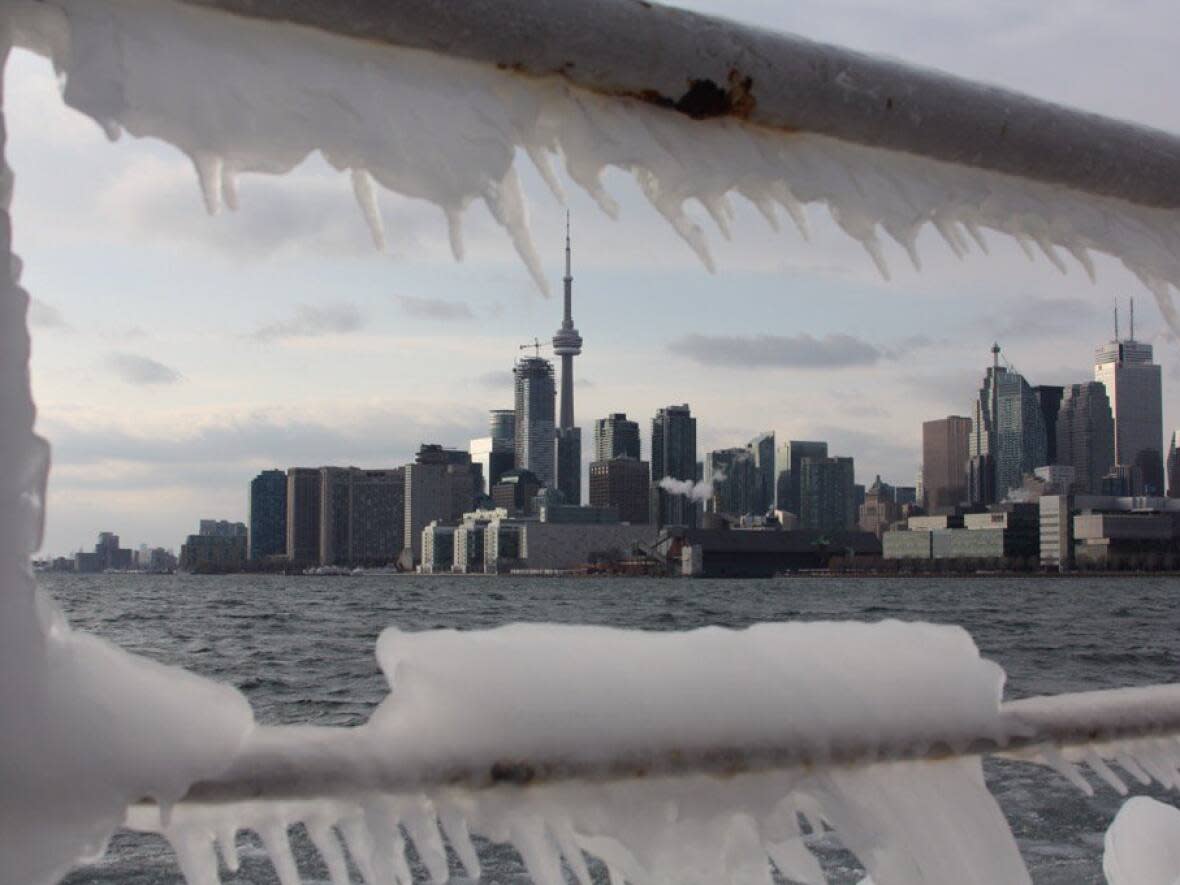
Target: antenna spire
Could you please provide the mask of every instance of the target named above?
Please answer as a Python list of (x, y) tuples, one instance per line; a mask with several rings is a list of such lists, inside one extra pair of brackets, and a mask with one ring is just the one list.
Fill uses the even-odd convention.
[(1119, 307), (1117, 295), (1114, 301), (1114, 339), (1116, 343), (1119, 341)]
[(565, 256), (566, 262), (565, 275), (566, 279), (572, 279), (571, 264), (571, 249), (570, 226), (570, 213), (567, 208), (566, 215), (566, 233)]
[(1130, 303), (1130, 336), (1129, 340), (1133, 341), (1135, 340), (1134, 323), (1134, 298), (1131, 296)]

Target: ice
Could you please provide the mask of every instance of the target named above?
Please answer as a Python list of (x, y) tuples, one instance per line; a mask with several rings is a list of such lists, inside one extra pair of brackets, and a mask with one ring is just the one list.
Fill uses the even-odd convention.
[(1146, 797), (1134, 797), (1124, 804), (1106, 833), (1103, 866), (1108, 885), (1176, 885), (1180, 880), (1180, 809)]
[[(808, 849), (801, 819), (812, 829), (831, 827), (880, 884), (1028, 882), (1028, 877), (1002, 815), (983, 783), (979, 759), (969, 756), (938, 761), (898, 761), (917, 735), (943, 734), (952, 753), (977, 735), (995, 734), (1003, 675), (959, 628), (887, 622), (879, 623), (760, 624), (744, 630), (710, 628), (684, 633), (655, 633), (586, 626), (514, 625), (483, 631), (383, 632), (377, 653), (392, 690), (368, 723), (348, 734), (341, 752), (352, 769), (326, 786), (333, 794), (321, 801), (179, 806), (166, 824), (148, 806), (135, 809), (129, 820), (136, 827), (164, 832), (200, 882), (212, 881), (212, 846), (219, 833), (254, 828), (290, 878), (285, 829), (305, 820), (330, 869), (339, 867), (334, 825), (369, 882), (409, 882), (408, 846), (412, 845), (435, 882), (448, 878), (447, 841), (470, 876), (480, 875), (471, 835), (514, 845), (537, 885), (562, 885), (564, 863), (580, 882), (589, 882), (587, 856), (597, 857), (621, 880), (641, 885), (771, 884), (772, 868), (796, 882), (823, 884), (823, 871)], [(670, 750), (688, 757), (784, 744), (799, 747), (799, 763), (746, 772), (736, 756), (728, 777), (666, 772), (658, 763)], [(302, 769), (341, 736), (305, 728), (286, 738), (282, 730), (259, 730), (246, 756), (277, 758)], [(436, 772), (456, 786), (374, 790), (391, 773)], [(523, 781), (472, 789), (482, 772), (520, 764), (530, 772)], [(611, 767), (621, 758), (650, 768), (650, 776), (616, 778)], [(574, 767), (581, 778), (550, 778), (544, 773)], [(855, 746), (860, 763), (835, 761)]]
[(1153, 292), (1174, 332), (1180, 330), (1171, 295), (1180, 281), (1180, 214), (1021, 179), (806, 133), (787, 133), (750, 126), (734, 119), (695, 121), (635, 99), (585, 92), (556, 77), (528, 77), (429, 52), (391, 47), (179, 5), (168, 0), (54, 0), (37, 4), (16, 0), (10, 9), (18, 43), (50, 55), (63, 75), (64, 99), (111, 132), (164, 139), (191, 156), (208, 209), (233, 204), (233, 180), (242, 172), (285, 173), (316, 150), (349, 177), (377, 247), (384, 243), (374, 185), (402, 196), (431, 201), (443, 212), (456, 258), (462, 258), (461, 216), (474, 200), (484, 201), (543, 292), (548, 290), (530, 238), (526, 209), (514, 166), (518, 156), (530, 158), (559, 200), (564, 192), (549, 159), (563, 160), (567, 175), (614, 218), (619, 204), (603, 189), (603, 172), (611, 166), (632, 174), (641, 191), (709, 270), (714, 266), (706, 234), (685, 209), (692, 202), (703, 207), (723, 236), (730, 236), (731, 196), (745, 197), (777, 229), (781, 209), (807, 237), (806, 205), (823, 207), (846, 233), (858, 241), (884, 277), (890, 276), (889, 239), (918, 267), (917, 234), (930, 224), (956, 256), (987, 249), (985, 231), (1006, 234), (1065, 273), (1067, 255), (1093, 277), (1092, 251), (1117, 257)]

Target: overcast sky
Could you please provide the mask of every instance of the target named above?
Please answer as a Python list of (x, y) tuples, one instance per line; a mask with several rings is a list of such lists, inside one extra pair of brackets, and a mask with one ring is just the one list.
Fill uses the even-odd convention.
[[(286, 178), (244, 177), (240, 212), (207, 218), (188, 160), (164, 144), (126, 139), (111, 145), (93, 122), (63, 107), (49, 62), (20, 52), (10, 61), (7, 101), (11, 164), (16, 171), (15, 242), (34, 303), (34, 385), (40, 430), (54, 445), (46, 550), (59, 554), (93, 544), (98, 530), (118, 531), (126, 544), (177, 546), (202, 517), (246, 519), (248, 482), (260, 468), (331, 464), (381, 467), (405, 463), (422, 440), (460, 446), (486, 431), (486, 409), (512, 406), (510, 369), (521, 342), (551, 336), (560, 319), (560, 303), (540, 297), (502, 232), (480, 206), (467, 213), (468, 258), (455, 264), (437, 208), (386, 194), (380, 198), (391, 245), (375, 254), (346, 179), (315, 158)], [(1153, 341), (1165, 373), (1165, 423), (1180, 421), (1171, 401), (1180, 366), (1152, 300), (1120, 266), (1100, 259), (1097, 286), (1076, 271), (1066, 276), (993, 236), (993, 256), (956, 261), (934, 237), (924, 236), (922, 275), (892, 251), (893, 281), (883, 282), (864, 253), (813, 206), (813, 243), (768, 231), (755, 212), (739, 205), (733, 242), (712, 239), (719, 270), (711, 276), (622, 174), (606, 178), (624, 211), (614, 223), (573, 187), (575, 318), (586, 344), (577, 369), (577, 413), (588, 449), (592, 419), (619, 410), (642, 422), (646, 458), (650, 417), (658, 406), (688, 401), (698, 417), (700, 454), (774, 429), (780, 438), (829, 439), (833, 453), (855, 456), (858, 480), (912, 484), (919, 465), (920, 422), (969, 409), (995, 337), (1032, 384), (1090, 380), (1094, 346), (1110, 336), (1112, 299), (1136, 295), (1139, 338)], [(680, 4), (892, 56), (1180, 133), (1180, 110), (1172, 86), (1180, 80), (1180, 5), (1173, 2), (940, 2), (735, 2)], [(537, 244), (556, 292), (561, 274), (563, 212), (525, 163), (520, 164)]]

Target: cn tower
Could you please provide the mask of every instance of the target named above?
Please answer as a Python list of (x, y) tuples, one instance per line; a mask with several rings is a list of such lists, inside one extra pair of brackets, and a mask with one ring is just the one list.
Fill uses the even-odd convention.
[(574, 428), (574, 407), (573, 358), (581, 353), (583, 340), (574, 326), (572, 318), (572, 282), (569, 214), (567, 210), (566, 227), (564, 292), (564, 314), (562, 324), (552, 340), (554, 354), (561, 356), (561, 392), (559, 429), (565, 430)]

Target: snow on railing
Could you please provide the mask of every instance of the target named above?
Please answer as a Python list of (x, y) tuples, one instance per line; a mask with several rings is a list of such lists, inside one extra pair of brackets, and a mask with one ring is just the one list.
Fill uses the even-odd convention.
[[(347, 731), (256, 728), (244, 699), (232, 689), (144, 661), (70, 628), (30, 575), (28, 555), (40, 545), (49, 447), (33, 433), (26, 306), (8, 218), (13, 175), (0, 160), (0, 657), (0, 882), (50, 882), (98, 851), (120, 821), (167, 833), (191, 882), (216, 882), (215, 840), (232, 863), (236, 827), (258, 829), (285, 885), (298, 881), (285, 826), (302, 820), (337, 883), (347, 879), (337, 828), (368, 882), (409, 882), (406, 837), (435, 878), (445, 878), (447, 841), (470, 872), (479, 869), (470, 834), (515, 844), (537, 883), (562, 882), (562, 857), (582, 883), (589, 880), (584, 853), (601, 858), (617, 882), (770, 882), (769, 862), (794, 881), (823, 882), (799, 823), (830, 824), (880, 883), (1028, 881), (1011, 835), (982, 780), (978, 753), (995, 750), (1048, 763), (1085, 787), (1077, 763), (1124, 791), (1113, 761), (1133, 779), (1177, 786), (1176, 687), (999, 704), (1002, 675), (959, 630), (918, 625), (779, 625), (658, 637), (587, 628), (517, 627), (477, 634), (385, 634), (378, 653), (394, 690), (367, 726)], [(232, 3), (265, 16), (258, 21), (162, 0), (11, 0), (0, 12), (0, 40), (48, 54), (62, 73), (65, 101), (99, 121), (110, 135), (158, 136), (191, 156), (209, 211), (235, 207), (238, 173), (285, 173), (314, 151), (345, 172), (378, 244), (385, 236), (373, 184), (439, 205), (461, 257), (460, 215), (473, 199), (484, 200), (543, 289), (513, 162), (523, 149), (560, 197), (551, 156), (612, 215), (618, 209), (600, 182), (606, 166), (623, 168), (708, 266), (708, 244), (684, 205), (698, 200), (727, 234), (732, 193), (751, 200), (775, 226), (783, 209), (806, 234), (806, 204), (820, 203), (887, 273), (882, 231), (917, 261), (916, 234), (930, 223), (959, 255), (993, 229), (1039, 250), (1064, 271), (1063, 248), (1092, 273), (1088, 249), (1119, 257), (1152, 291), (1175, 329), (1169, 286), (1180, 284), (1176, 139), (834, 49), (687, 15), (626, 3), (349, 3), (350, 20), (330, 19), (337, 5), (319, 1)], [(625, 34), (573, 26), (574, 45), (546, 39), (497, 70), (484, 35), (523, 51), (546, 16), (599, 15)], [(1135, 841), (1120, 823), (1107, 838), (1110, 881), (1128, 882), (1125, 845)], [(827, 61), (832, 79), (790, 77), (795, 58)], [(1150, 819), (1162, 835), (1175, 823), (1134, 803), (1119, 821)], [(1068, 162), (1029, 120), (1053, 118)], [(408, 49), (324, 33), (324, 24), (355, 36), (405, 39)], [(454, 28), (471, 15), (505, 28)], [(271, 17), (299, 17), (316, 28), (277, 26)], [(1137, 843), (1171, 872), (1165, 852)], [(641, 52), (654, 33), (665, 53)]]

